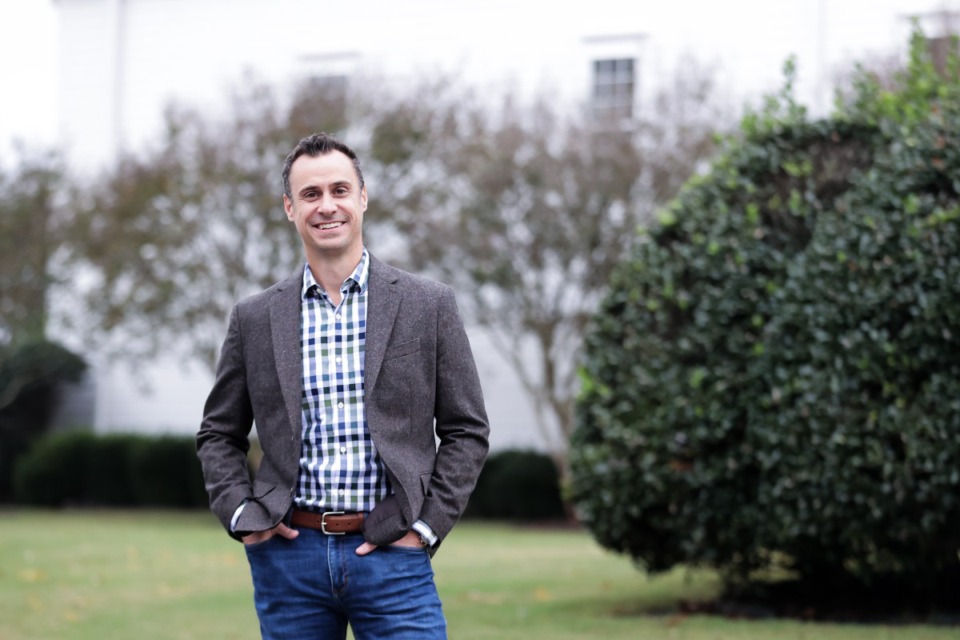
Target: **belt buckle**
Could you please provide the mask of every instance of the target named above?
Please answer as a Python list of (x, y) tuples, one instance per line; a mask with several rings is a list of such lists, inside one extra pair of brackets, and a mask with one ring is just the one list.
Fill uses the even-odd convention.
[(346, 515), (344, 511), (329, 511), (325, 512), (321, 515), (321, 530), (323, 534), (330, 535), (345, 535), (345, 532), (336, 532), (328, 531), (326, 527), (326, 516)]

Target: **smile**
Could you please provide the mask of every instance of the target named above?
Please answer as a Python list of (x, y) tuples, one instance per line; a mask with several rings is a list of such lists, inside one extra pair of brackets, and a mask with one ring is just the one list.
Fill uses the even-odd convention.
[(342, 226), (343, 222), (329, 222), (316, 225), (318, 229), (322, 230), (333, 229)]

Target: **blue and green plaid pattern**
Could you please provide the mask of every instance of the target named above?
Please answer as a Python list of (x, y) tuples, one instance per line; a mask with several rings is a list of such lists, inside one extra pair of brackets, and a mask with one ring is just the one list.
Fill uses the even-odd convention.
[(389, 480), (369, 433), (364, 408), (364, 360), (369, 257), (365, 250), (355, 272), (341, 285), (342, 302), (335, 308), (327, 295), (316, 282), (308, 265), (304, 269), (302, 293), (301, 346), (303, 369), (302, 444), (297, 492), (294, 503), (300, 508), (323, 511), (368, 511), (390, 493)]

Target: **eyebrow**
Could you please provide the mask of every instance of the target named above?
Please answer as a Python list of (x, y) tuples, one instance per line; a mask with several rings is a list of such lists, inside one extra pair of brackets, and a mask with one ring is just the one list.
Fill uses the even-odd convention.
[[(298, 191), (298, 195), (302, 195), (308, 191), (319, 190), (323, 190), (318, 185), (312, 184), (306, 185)], [(343, 186), (350, 187), (352, 188), (352, 183), (348, 180), (339, 180), (330, 184), (330, 188), (332, 189)]]

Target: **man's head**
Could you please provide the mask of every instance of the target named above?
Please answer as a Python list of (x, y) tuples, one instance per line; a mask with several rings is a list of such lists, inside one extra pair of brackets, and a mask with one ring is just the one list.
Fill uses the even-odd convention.
[(361, 169), (359, 160), (355, 152), (349, 147), (335, 138), (325, 133), (318, 133), (302, 138), (285, 159), (282, 174), (284, 193), (288, 198), (292, 197), (290, 182), (290, 174), (294, 163), (302, 154), (314, 157), (337, 151), (344, 154), (352, 161), (361, 191), (365, 184)]
[(344, 144), (325, 134), (317, 134), (303, 139), (287, 157), (283, 171), (285, 193), (283, 197), (285, 213), (297, 229), (302, 240), (307, 258), (316, 275), (326, 265), (351, 265), (360, 260), (363, 248), (362, 231), (363, 215), (367, 206), (367, 195), (356, 154)]

